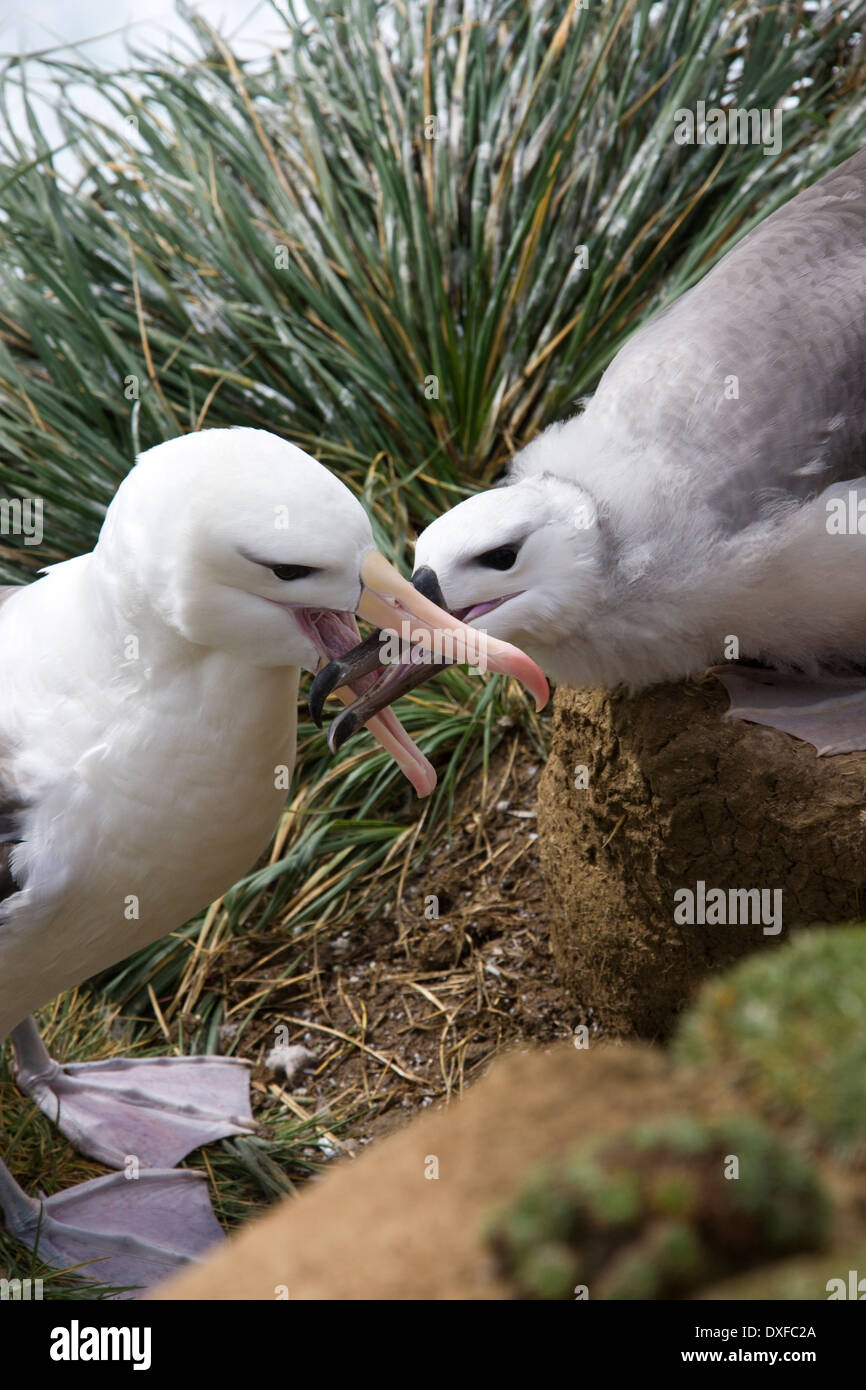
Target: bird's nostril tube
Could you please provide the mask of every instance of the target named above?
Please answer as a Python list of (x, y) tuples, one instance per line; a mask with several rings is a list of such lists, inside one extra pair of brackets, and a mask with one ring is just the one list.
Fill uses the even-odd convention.
[(413, 586), (418, 592), (444, 610), (449, 611), (440, 587), (437, 575), (430, 567), (424, 566), (414, 572), (412, 579)]

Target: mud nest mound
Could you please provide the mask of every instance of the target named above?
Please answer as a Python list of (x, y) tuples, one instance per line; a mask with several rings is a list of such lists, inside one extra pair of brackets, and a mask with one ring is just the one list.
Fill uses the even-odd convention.
[(553, 950), (563, 980), (574, 1001), (598, 1014), (607, 1032), (663, 1038), (686, 1000), (708, 974), (757, 949), (773, 949), (800, 925), (863, 918), (866, 900), (866, 752), (819, 758), (813, 747), (778, 731), (723, 717), (729, 700), (717, 680), (708, 677), (690, 683), (661, 685), (638, 695), (561, 688), (556, 695), (552, 751), (539, 788), (539, 844), (550, 913)]

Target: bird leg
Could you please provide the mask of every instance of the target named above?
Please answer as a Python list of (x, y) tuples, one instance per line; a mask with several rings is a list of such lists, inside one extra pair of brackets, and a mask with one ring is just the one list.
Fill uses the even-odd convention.
[(134, 1180), (117, 1173), (93, 1179), (49, 1197), (28, 1198), (0, 1160), (0, 1205), (8, 1232), (36, 1255), (42, 1262), (87, 1280), (125, 1290), (117, 1298), (135, 1298), (150, 1286), (173, 1273), (191, 1259), (196, 1259), (224, 1237), (211, 1206), (205, 1176), (188, 1170), (145, 1170)]
[(725, 718), (738, 718), (781, 730), (813, 745), (821, 756), (866, 749), (866, 676), (848, 677), (825, 675), (816, 677), (737, 665), (710, 668), (724, 685), (732, 701)]
[(101, 1062), (59, 1065), (46, 1051), (33, 1018), (28, 1018), (11, 1031), (18, 1084), (81, 1152), (113, 1168), (124, 1169), (133, 1160), (143, 1168), (170, 1168), (192, 1150), (219, 1138), (253, 1131), (254, 1124), (249, 1103), (249, 1065), (237, 1059), (208, 1056), (106, 1060)]

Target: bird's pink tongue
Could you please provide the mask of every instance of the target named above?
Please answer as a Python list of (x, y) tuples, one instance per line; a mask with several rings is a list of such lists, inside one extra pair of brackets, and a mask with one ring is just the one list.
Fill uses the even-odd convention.
[[(419, 797), (425, 797), (431, 794), (437, 783), (436, 773), (432, 765), (423, 755), (391, 709), (387, 707), (367, 721), (365, 726), (377, 741), (394, 760), (412, 785)], [(345, 688), (335, 692), (346, 705), (350, 705), (359, 691), (352, 694)]]
[[(366, 721), (365, 726), (409, 780), (419, 797), (427, 797), (436, 788), (437, 780), (435, 770), (419, 749), (390, 708), (385, 708)], [(327, 610), (300, 610), (295, 613), (304, 630), (315, 642), (325, 661), (350, 650), (359, 636), (353, 614)], [(377, 677), (373, 674), (358, 677), (350, 684), (332, 692), (346, 705), (351, 705)]]

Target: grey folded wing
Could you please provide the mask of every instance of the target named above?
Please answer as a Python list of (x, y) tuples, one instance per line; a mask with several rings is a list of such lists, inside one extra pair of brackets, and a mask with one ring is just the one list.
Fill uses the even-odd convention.
[(634, 334), (605, 373), (584, 417), (645, 454), (682, 468), (683, 485), (717, 513), (720, 530), (739, 530), (787, 503), (807, 501), (835, 483), (866, 475), (866, 148), (771, 215), (731, 250), (701, 281)]

